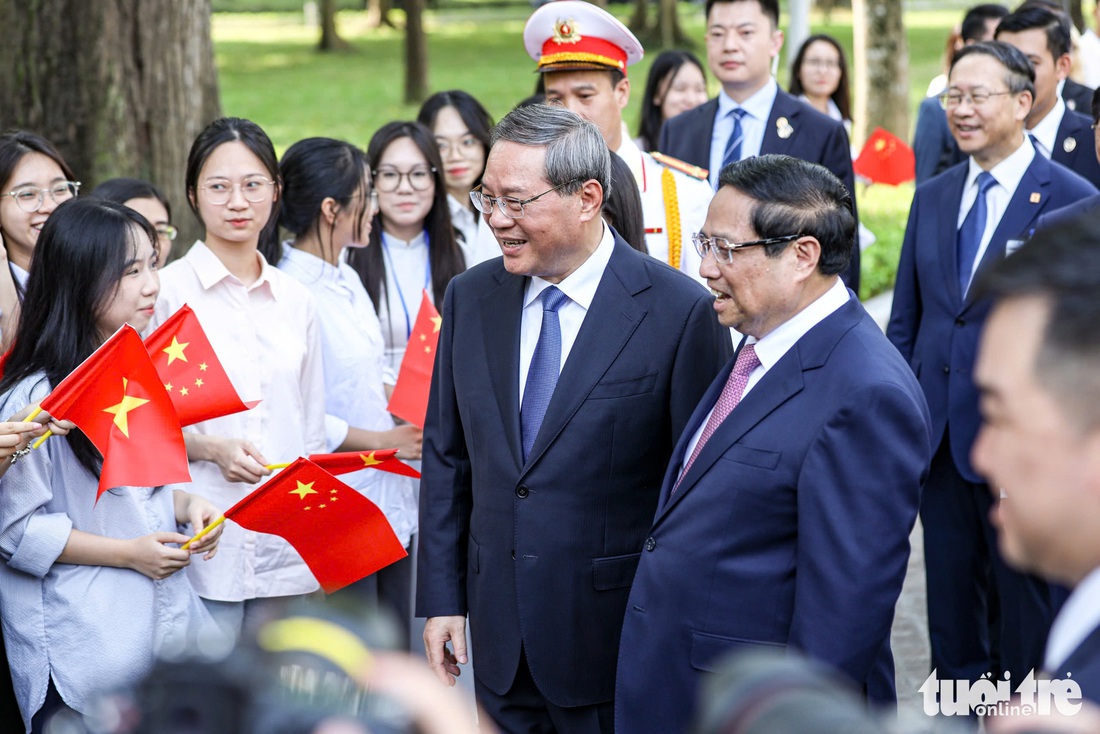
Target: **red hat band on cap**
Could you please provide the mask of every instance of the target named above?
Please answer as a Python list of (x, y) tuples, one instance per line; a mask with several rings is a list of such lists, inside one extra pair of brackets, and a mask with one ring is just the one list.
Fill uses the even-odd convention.
[(538, 63), (538, 69), (551, 65), (570, 63), (592, 63), (617, 69), (626, 73), (627, 52), (619, 46), (602, 38), (591, 36), (583, 36), (578, 33), (575, 20), (558, 20), (555, 26), (555, 33), (542, 45), (542, 55)]

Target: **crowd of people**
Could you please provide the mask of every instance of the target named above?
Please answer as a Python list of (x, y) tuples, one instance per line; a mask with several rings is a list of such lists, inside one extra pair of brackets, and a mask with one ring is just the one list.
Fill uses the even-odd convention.
[[(1096, 320), (1100, 313), (1100, 94), (1070, 82), (1076, 33), (1058, 4), (978, 5), (966, 13), (940, 79), (920, 107), (915, 144), (918, 177), (885, 334), (858, 301), (861, 232), (855, 198), (848, 63), (836, 38), (814, 34), (794, 53), (789, 93), (772, 74), (784, 41), (777, 0), (706, 0), (706, 64), (686, 50), (663, 51), (649, 68), (636, 138), (622, 122), (642, 44), (611, 13), (579, 0), (558, 0), (534, 11), (523, 32), (540, 91), (495, 123), (480, 101), (461, 89), (433, 94), (413, 119), (382, 125), (365, 149), (327, 137), (298, 140), (280, 157), (261, 126), (234, 116), (214, 120), (194, 139), (184, 172), (188, 205), (205, 234), (178, 253), (172, 206), (155, 184), (129, 177), (102, 182), (88, 193), (52, 143), (29, 130), (0, 135), (0, 366), (0, 629), (7, 663), (0, 678), (0, 730), (40, 733), (64, 723), (112, 732), (172, 730), (166, 713), (205, 720), (202, 706), (168, 684), (198, 685), (234, 732), (477, 731), (474, 713), (445, 689), (471, 660), (482, 731), (633, 734), (754, 730), (763, 700), (852, 695), (837, 732), (890, 727), (861, 709), (893, 706), (897, 698), (890, 634), (918, 516), (923, 530), (933, 677), (962, 684), (1048, 675), (1077, 684), (1077, 700), (1100, 703), (1100, 434)], [(37, 409), (54, 388), (124, 324), (146, 335), (188, 305), (247, 409), (184, 428), (190, 484), (111, 488), (95, 499), (104, 458), (78, 426)], [(215, 520), (289, 461), (310, 454), (395, 448), (423, 477), (358, 471), (345, 480), (379, 507), (409, 556), (321, 600), (317, 579), (287, 540)], [(424, 429), (391, 416), (387, 406), (425, 298), (443, 314)], [(379, 610), (390, 626), (382, 645), (409, 650), (413, 617), (423, 617), (427, 667), (366, 651), (362, 611)], [(731, 653), (794, 651), (821, 667), (763, 661), (727, 668)], [(372, 690), (399, 702), (404, 718), (377, 706)], [(264, 708), (269, 701), (308, 699), (308, 707)], [(775, 731), (812, 726), (787, 718)], [(708, 72), (721, 91), (708, 101)]]

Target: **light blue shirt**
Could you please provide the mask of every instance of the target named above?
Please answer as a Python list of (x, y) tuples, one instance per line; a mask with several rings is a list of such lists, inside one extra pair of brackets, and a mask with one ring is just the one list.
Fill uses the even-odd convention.
[[(283, 258), (277, 267), (311, 290), (321, 330), (325, 394), (327, 452), (336, 451), (346, 438), (349, 426), (372, 431), (384, 431), (394, 428), (393, 418), (388, 412), (384, 383), (394, 384), (395, 378), (386, 368), (385, 345), (381, 326), (373, 305), (357, 273), (345, 262), (336, 267), (313, 255), (283, 244)], [(341, 480), (359, 491), (382, 510), (402, 544), (407, 546), (417, 527), (418, 517), (417, 497), (418, 483), (414, 479), (374, 470), (363, 470), (340, 476)]]
[[(0, 616), (15, 692), (28, 733), (32, 716), (43, 704), (51, 677), (65, 704), (83, 713), (98, 691), (137, 684), (152, 667), (158, 655), (168, 657), (224, 643), (185, 573), (178, 572), (158, 582), (130, 569), (60, 563), (59, 559), (73, 529), (111, 538), (131, 539), (162, 531), (178, 532), (171, 489), (120, 487), (104, 493), (96, 503), (98, 480), (79, 463), (65, 438), (54, 437), (18, 461), (0, 481), (0, 553), (6, 562), (0, 565)], [(0, 408), (7, 416), (51, 392), (44, 374), (27, 377), (0, 400)], [(208, 563), (195, 555), (191, 563)]]
[(773, 77), (764, 86), (740, 105), (729, 97), (724, 90), (718, 93), (718, 107), (712, 132), (709, 178), (712, 185), (716, 188), (726, 146), (733, 127), (732, 110), (739, 107), (745, 110), (747, 114), (741, 120), (743, 135), (741, 150), (741, 159), (749, 158), (760, 154), (767, 123), (773, 105), (778, 93), (778, 85)]

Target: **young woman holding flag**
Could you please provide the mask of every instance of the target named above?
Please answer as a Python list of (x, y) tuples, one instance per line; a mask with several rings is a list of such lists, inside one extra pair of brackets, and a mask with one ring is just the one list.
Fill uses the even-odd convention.
[[(187, 551), (176, 547), (189, 539), (185, 525), (198, 532), (220, 513), (209, 501), (178, 489), (122, 487), (111, 489), (96, 500), (102, 457), (84, 433), (73, 430), (20, 457), (3, 478), (0, 494), (0, 564), (0, 613), (14, 687), (26, 731), (41, 731), (50, 714), (64, 707), (85, 712), (96, 692), (138, 682), (160, 653), (184, 653), (205, 633), (217, 635), (209, 617), (182, 570), (196, 552), (212, 559), (221, 533), (216, 529)], [(121, 205), (88, 198), (64, 203), (50, 216), (38, 239), (18, 330), (0, 382), (0, 415), (40, 401), (125, 323), (139, 330), (149, 323), (159, 290), (155, 229), (138, 214)]]

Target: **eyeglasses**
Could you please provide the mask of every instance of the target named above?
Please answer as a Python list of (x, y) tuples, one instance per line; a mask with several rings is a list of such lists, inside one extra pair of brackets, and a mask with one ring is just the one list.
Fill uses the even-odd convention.
[(405, 172), (401, 172), (395, 169), (386, 168), (373, 171), (374, 185), (381, 192), (390, 193), (396, 191), (399, 187), (403, 178), (407, 179), (411, 188), (417, 191), (425, 191), (433, 185), (436, 169), (432, 167), (417, 167)]
[(461, 157), (468, 158), (480, 154), (483, 149), (479, 140), (472, 135), (467, 135), (460, 138), (450, 139), (439, 137), (435, 138), (437, 144), (441, 154), (445, 159), (453, 151), (457, 152)]
[(980, 90), (968, 93), (964, 93), (959, 91), (946, 91), (938, 96), (941, 106), (945, 109), (952, 109), (956, 108), (962, 104), (964, 100), (972, 107), (984, 105), (992, 96), (1014, 94), (1010, 91), (991, 92)]
[(269, 187), (273, 187), (275, 182), (265, 177), (255, 176), (238, 183), (232, 183), (222, 180), (211, 181), (200, 187), (204, 192), (206, 200), (212, 205), (219, 206), (227, 204), (230, 200), (234, 189), (239, 189), (244, 199), (251, 203), (260, 203), (266, 201), (270, 195)]
[(172, 225), (163, 225), (155, 227), (158, 235), (165, 238), (170, 241), (174, 241), (178, 235), (178, 231), (176, 227)]
[(803, 60), (803, 65), (809, 68), (824, 71), (834, 71), (839, 70), (840, 66), (838, 61), (830, 59), (807, 58)]
[(701, 233), (694, 233), (692, 238), (696, 251), (704, 260), (708, 253), (713, 252), (717, 261), (727, 264), (731, 262), (735, 251), (749, 247), (786, 243), (798, 239), (804, 235), (796, 234), (741, 243), (732, 243), (727, 239), (719, 237), (709, 237)]
[(480, 186), (470, 192), (470, 198), (476, 209), (483, 214), (491, 215), (494, 203), (501, 214), (510, 219), (522, 219), (525, 215), (525, 205), (533, 202), (545, 195), (583, 180), (578, 178), (566, 182), (532, 197), (522, 200), (511, 197), (492, 197), (479, 190)]
[(32, 186), (21, 187), (5, 194), (13, 198), (20, 209), (26, 212), (31, 213), (38, 212), (44, 201), (44, 197), (48, 193), (55, 203), (59, 204), (75, 197), (79, 190), (80, 182), (65, 181), (56, 183), (45, 189)]

